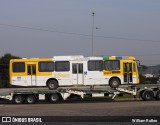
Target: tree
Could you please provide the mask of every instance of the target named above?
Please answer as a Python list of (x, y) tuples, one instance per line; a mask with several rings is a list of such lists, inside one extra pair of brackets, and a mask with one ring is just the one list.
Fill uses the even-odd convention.
[(140, 66), (140, 71), (143, 72), (147, 70), (149, 68), (147, 66), (143, 65)]
[(146, 77), (141, 74), (139, 75), (140, 83), (141, 84), (145, 84), (146, 82)]
[(0, 78), (1, 82), (0, 80), (1, 84), (0, 86), (3, 87), (10, 87), (9, 80), (9, 65), (10, 59), (18, 59), (21, 57), (14, 56), (9, 53), (5, 53), (7, 54), (3, 54), (5, 55), (1, 57), (0, 60)]
[(157, 84), (157, 82), (159, 79), (159, 77), (150, 77), (146, 78), (147, 83), (152, 84)]

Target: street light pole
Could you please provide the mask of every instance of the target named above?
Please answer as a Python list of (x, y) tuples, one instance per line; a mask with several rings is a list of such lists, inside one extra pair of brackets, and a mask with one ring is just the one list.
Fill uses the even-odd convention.
[(94, 31), (94, 17), (95, 13), (93, 11), (92, 13), (93, 18), (92, 31), (92, 57), (94, 55), (93, 50), (94, 48), (93, 43)]

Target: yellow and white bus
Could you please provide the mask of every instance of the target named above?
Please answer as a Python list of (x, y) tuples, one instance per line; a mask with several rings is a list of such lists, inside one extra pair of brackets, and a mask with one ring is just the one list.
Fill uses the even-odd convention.
[(20, 86), (46, 86), (50, 89), (56, 89), (61, 86), (66, 86), (83, 85), (87, 86), (87, 85), (91, 86), (98, 85), (109, 85), (113, 88), (117, 87), (121, 84), (139, 84), (139, 77), (137, 65), (135, 58), (131, 56), (127, 57), (118, 57), (114, 56), (106, 57), (108, 56), (100, 57), (93, 57), (73, 56), (56, 56), (52, 58), (30, 58), (14, 59), (10, 60), (10, 81), (11, 85)]

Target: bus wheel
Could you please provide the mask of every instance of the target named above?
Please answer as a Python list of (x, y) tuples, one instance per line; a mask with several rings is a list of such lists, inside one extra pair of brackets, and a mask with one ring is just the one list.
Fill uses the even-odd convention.
[(142, 99), (146, 101), (150, 101), (151, 100), (154, 98), (154, 92), (150, 90), (147, 90), (143, 92), (142, 96), (143, 98)]
[(160, 90), (158, 90), (156, 94), (156, 100), (160, 100)]
[(48, 97), (50, 97), (50, 101), (53, 102), (57, 102), (59, 99), (60, 98), (58, 94), (56, 93), (52, 94)]
[(13, 100), (14, 102), (14, 103), (18, 104), (22, 104), (24, 102), (24, 98), (23, 95), (15, 95)]
[(111, 88), (118, 88), (119, 84), (120, 86), (120, 81), (116, 78), (112, 78), (114, 79), (111, 79), (109, 84)]
[(36, 99), (34, 95), (28, 95), (26, 99), (27, 103), (32, 104), (36, 102)]
[(49, 80), (47, 84), (47, 85), (50, 90), (56, 90), (58, 88), (58, 84), (57, 81), (53, 80)]

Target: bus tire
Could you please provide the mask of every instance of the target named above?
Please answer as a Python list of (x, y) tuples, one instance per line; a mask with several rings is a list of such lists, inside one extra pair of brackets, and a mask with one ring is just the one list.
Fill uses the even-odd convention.
[(28, 95), (26, 99), (27, 103), (32, 104), (36, 102), (36, 97), (33, 95)]
[(55, 80), (49, 80), (47, 84), (48, 88), (51, 90), (56, 90), (58, 87), (58, 82)]
[(14, 102), (14, 103), (18, 104), (22, 104), (24, 101), (24, 96), (22, 95), (15, 95), (13, 100)]
[(156, 94), (156, 100), (160, 100), (160, 90), (158, 90)]
[(52, 94), (51, 93), (49, 97), (51, 102), (57, 102), (60, 98), (59, 94), (55, 93)]
[(149, 101), (153, 99), (154, 97), (154, 92), (150, 90), (145, 90), (142, 95), (143, 98), (141, 98), (145, 101)]
[(120, 84), (120, 82), (118, 78), (112, 78), (109, 83), (110, 87), (113, 88), (118, 88), (118, 87)]

